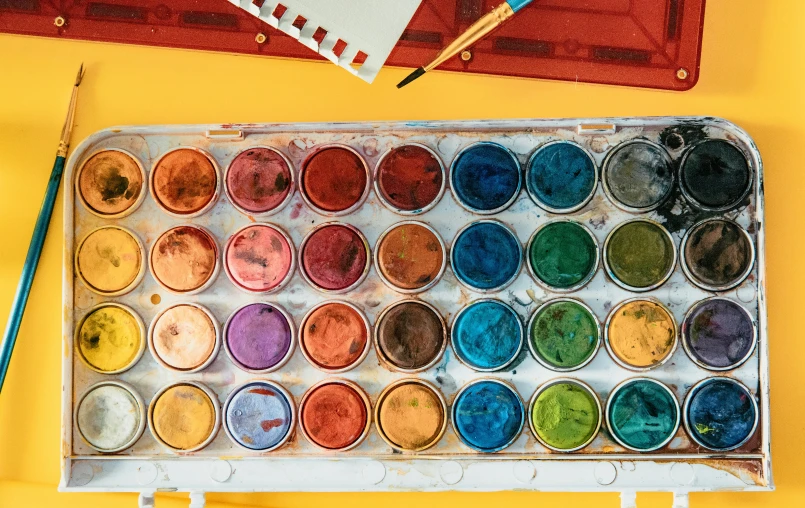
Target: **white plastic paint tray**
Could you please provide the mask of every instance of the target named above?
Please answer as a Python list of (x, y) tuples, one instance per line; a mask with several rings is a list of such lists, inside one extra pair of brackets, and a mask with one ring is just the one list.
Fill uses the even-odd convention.
[[(147, 497), (155, 491), (433, 491), (448, 490), (621, 491), (628, 505), (635, 491), (673, 491), (682, 496), (691, 491), (772, 490), (770, 446), (768, 341), (766, 325), (763, 178), (761, 159), (754, 143), (744, 131), (725, 120), (700, 117), (539, 120), (500, 120), (441, 122), (202, 125), (118, 127), (93, 134), (76, 148), (67, 166), (65, 180), (63, 334), (62, 491), (138, 491)], [(89, 213), (75, 196), (75, 171), (95, 150), (120, 147), (138, 157), (148, 172), (160, 155), (181, 145), (205, 148), (223, 169), (243, 149), (259, 145), (279, 148), (298, 170), (305, 156), (318, 145), (335, 142), (348, 145), (364, 156), (371, 170), (385, 150), (404, 142), (417, 142), (432, 148), (447, 166), (462, 148), (477, 141), (492, 140), (514, 151), (523, 166), (536, 147), (551, 140), (573, 140), (587, 149), (600, 167), (607, 154), (621, 142), (642, 137), (659, 143), (662, 131), (680, 133), (674, 146), (692, 129), (711, 138), (729, 139), (742, 149), (755, 173), (748, 205), (726, 214), (750, 232), (758, 253), (750, 276), (737, 288), (720, 294), (743, 304), (757, 321), (760, 342), (747, 362), (724, 375), (739, 379), (757, 397), (761, 418), (754, 438), (736, 451), (714, 453), (697, 446), (681, 427), (672, 442), (658, 453), (634, 453), (618, 445), (603, 427), (591, 445), (576, 453), (554, 453), (539, 444), (526, 426), (512, 446), (496, 454), (480, 454), (461, 444), (450, 424), (437, 446), (420, 453), (394, 453), (379, 436), (374, 424), (366, 441), (345, 453), (328, 453), (313, 447), (297, 429), (288, 444), (267, 454), (243, 452), (221, 431), (204, 450), (180, 456), (164, 449), (147, 430), (132, 448), (115, 454), (99, 454), (83, 442), (73, 425), (74, 400), (90, 385), (108, 378), (131, 383), (147, 403), (161, 386), (178, 379), (201, 381), (214, 390), (222, 404), (233, 388), (255, 377), (277, 381), (291, 392), (297, 403), (307, 388), (329, 376), (309, 365), (297, 347), (290, 361), (278, 372), (257, 376), (238, 369), (222, 351), (211, 366), (199, 373), (179, 375), (160, 366), (147, 350), (135, 367), (119, 375), (102, 375), (87, 368), (74, 351), (74, 328), (90, 308), (106, 299), (91, 292), (75, 277), (73, 256), (79, 240), (94, 227), (115, 223), (136, 232), (147, 251), (161, 232), (179, 223), (192, 222), (210, 229), (220, 248), (235, 230), (251, 222), (222, 196), (211, 211), (187, 221), (164, 214), (149, 194), (140, 209), (124, 219), (105, 220)], [(132, 306), (148, 325), (159, 310), (183, 300), (204, 304), (222, 324), (235, 308), (252, 301), (278, 302), (291, 314), (297, 327), (306, 311), (319, 302), (333, 298), (311, 288), (297, 271), (283, 291), (261, 298), (239, 291), (222, 273), (208, 290), (188, 298), (165, 293), (149, 272), (132, 292), (109, 300)], [(476, 373), (458, 361), (449, 346), (444, 358), (433, 368), (415, 375), (438, 386), (450, 404), (457, 391), (469, 381), (489, 376), (512, 382), (526, 403), (540, 384), (566, 374), (546, 370), (525, 351), (512, 367), (497, 373)], [(511, 287), (489, 296), (461, 287), (449, 268), (438, 284), (417, 296), (438, 308), (448, 324), (459, 309), (472, 300), (493, 296), (509, 302), (525, 322), (540, 302), (567, 295), (548, 292), (535, 283), (524, 267)], [(608, 233), (617, 225), (637, 215), (677, 224), (671, 228), (677, 248), (685, 231), (680, 215), (688, 211), (677, 191), (675, 206), (665, 213), (629, 214), (612, 205), (599, 183), (594, 198), (579, 212), (568, 215), (590, 226), (601, 247)], [(645, 374), (670, 385), (681, 405), (692, 384), (717, 374), (696, 366), (680, 346), (666, 364)], [(640, 375), (618, 366), (603, 346), (589, 366), (568, 374), (589, 384), (605, 402), (610, 391), (623, 380)], [(711, 295), (690, 283), (678, 264), (668, 282), (649, 293), (670, 308), (679, 324), (692, 304)], [(356, 213), (337, 219), (360, 228), (374, 250), (379, 234), (394, 223), (409, 219), (385, 208), (374, 191)], [(590, 285), (570, 295), (586, 302), (603, 324), (610, 307), (635, 295), (615, 285), (600, 266)], [(449, 247), (459, 228), (480, 217), (462, 209), (448, 190), (435, 208), (415, 218), (434, 226)], [(258, 220), (278, 224), (288, 232), (296, 247), (314, 226), (330, 220), (305, 206), (297, 189), (289, 205), (276, 215)], [(386, 287), (372, 267), (367, 279), (345, 298), (362, 308), (372, 324), (385, 306), (407, 297)], [(543, 211), (522, 191), (513, 206), (494, 216), (512, 226), (524, 246), (537, 226), (560, 216)], [(341, 376), (356, 382), (368, 392), (373, 403), (384, 387), (406, 375), (386, 370), (372, 349), (363, 364)], [(676, 166), (688, 143), (673, 149), (666, 146)], [(153, 294), (161, 295), (161, 304), (152, 304)]]

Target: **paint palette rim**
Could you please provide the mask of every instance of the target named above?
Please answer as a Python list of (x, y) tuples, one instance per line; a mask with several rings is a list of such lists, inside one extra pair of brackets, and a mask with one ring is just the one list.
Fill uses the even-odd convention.
[[(753, 355), (757, 354), (761, 381), (760, 390), (753, 392), (760, 400), (757, 426), (762, 430), (757, 433), (760, 440), (760, 453), (754, 453), (724, 456), (717, 452), (698, 453), (690, 456), (660, 453), (648, 454), (627, 454), (586, 453), (571, 455), (564, 454), (560, 456), (540, 453), (533, 454), (505, 453), (487, 456), (471, 453), (459, 453), (449, 457), (437, 455), (377, 454), (368, 457), (354, 453), (326, 457), (304, 456), (295, 457), (286, 455), (273, 457), (269, 454), (249, 454), (235, 459), (228, 457), (218, 458), (208, 455), (195, 456), (192, 462), (204, 468), (220, 460), (235, 461), (247, 468), (273, 467), (269, 465), (263, 466), (261, 461), (291, 464), (301, 461), (326, 469), (319, 459), (334, 462), (351, 471), (353, 467), (377, 469), (377, 463), (405, 467), (431, 469), (435, 467), (435, 482), (427, 481), (418, 485), (402, 483), (404, 489), (421, 488), (428, 490), (497, 490), (503, 488), (537, 488), (544, 491), (552, 488), (543, 484), (543, 480), (562, 470), (564, 463), (571, 463), (583, 468), (594, 468), (599, 464), (622, 460), (633, 461), (639, 464), (637, 470), (651, 470), (671, 467), (675, 464), (685, 464), (688, 459), (711, 461), (717, 465), (719, 461), (756, 460), (763, 470), (763, 484), (758, 484), (753, 480), (742, 481), (744, 490), (769, 490), (773, 488), (770, 466), (770, 450), (768, 442), (769, 422), (768, 405), (768, 359), (767, 355), (765, 294), (764, 285), (765, 253), (762, 246), (764, 234), (763, 221), (762, 164), (756, 147), (747, 134), (727, 121), (705, 117), (655, 117), (651, 118), (626, 118), (543, 120), (501, 120), (426, 122), (391, 122), (292, 124), (248, 124), (151, 126), (119, 127), (104, 130), (92, 135), (80, 144), (69, 161), (65, 183), (65, 232), (67, 247), (65, 254), (64, 274), (65, 332), (73, 328), (73, 259), (73, 220), (74, 206), (81, 206), (76, 196), (78, 192), (71, 184), (73, 173), (88, 147), (104, 143), (105, 138), (117, 136), (142, 136), (154, 135), (155, 131), (165, 136), (199, 136), (201, 140), (206, 137), (214, 143), (215, 138), (207, 136), (211, 132), (230, 132), (232, 137), (242, 138), (254, 135), (272, 136), (287, 133), (303, 133), (330, 132), (337, 137), (351, 133), (357, 136), (376, 136), (391, 135), (395, 132), (417, 131), (422, 136), (431, 136), (446, 132), (454, 132), (473, 142), (475, 131), (490, 134), (512, 132), (534, 132), (552, 129), (568, 139), (579, 137), (586, 143), (594, 136), (605, 138), (619, 131), (653, 125), (683, 124), (687, 122), (697, 122), (721, 129), (733, 136), (748, 150), (753, 172), (754, 206), (758, 228), (752, 233), (759, 245), (756, 252), (754, 271), (757, 275), (756, 297), (758, 304), (758, 315), (757, 319), (758, 337)], [(144, 462), (141, 456), (115, 455), (111, 456), (83, 455), (70, 453), (72, 436), (71, 432), (65, 435), (62, 482), (60, 488), (68, 490), (149, 490), (141, 483), (136, 486), (133, 480), (130, 485), (112, 486), (105, 484), (98, 485), (91, 475), (88, 483), (80, 484), (79, 473), (86, 473), (86, 467), (99, 463), (124, 469), (156, 461), (171, 468), (177, 467), (182, 470), (185, 457), (154, 457)], [(625, 485), (619, 482), (613, 484), (599, 484), (569, 485), (560, 481), (553, 490), (648, 490), (674, 488), (686, 491), (707, 490), (710, 484), (688, 483), (665, 484), (661, 481), (648, 485), (643, 484)], [(473, 472), (475, 467), (495, 468), (502, 462), (507, 468), (538, 468), (540, 479), (535, 481), (536, 475), (527, 482), (508, 483), (497, 486), (484, 481)], [(72, 408), (72, 365), (73, 337), (65, 333), (65, 346), (70, 352), (66, 361), (63, 378), (65, 383), (64, 408)], [(357, 483), (345, 484), (343, 490), (385, 490), (387, 483), (397, 477), (384, 465), (386, 479), (381, 478), (377, 483), (364, 483), (365, 479)], [(445, 473), (431, 463), (441, 464), (445, 458), (449, 458), (451, 464), (459, 465), (463, 478), (451, 483), (453, 477)], [(414, 215), (396, 214), (394, 224), (407, 221), (420, 221), (428, 224), (436, 210), (432, 210), (424, 215)], [(240, 484), (210, 483), (201, 490), (238, 490), (245, 489)], [(321, 486), (303, 489), (299, 483), (295, 484), (297, 489), (279, 486), (279, 490), (341, 490), (325, 483)], [(320, 216), (320, 225), (330, 222), (347, 223), (349, 216)], [(193, 489), (194, 482), (188, 479), (171, 481), (181, 490)], [(494, 297), (499, 291), (489, 295), (472, 290), (473, 298), (468, 303)], [(536, 283), (534, 278), (522, 268), (522, 263), (529, 261), (521, 256), (517, 278), (526, 277)], [(596, 196), (605, 191), (598, 189), (603, 173), (600, 163), (596, 162), (596, 169), (599, 176), (596, 181)], [(527, 254), (529, 242), (522, 242), (522, 232), (515, 231), (521, 251)], [(555, 291), (549, 291), (550, 297), (546, 302), (569, 296), (575, 293), (560, 294)], [(560, 216), (543, 213), (548, 220), (574, 219), (575, 215)], [(258, 295), (251, 303), (263, 302), (278, 305), (275, 300)], [(318, 296), (329, 301), (334, 301), (340, 298), (349, 298), (345, 295), (330, 294)], [(446, 327), (452, 320), (440, 309), (436, 309)], [(222, 167), (230, 166), (213, 153), (212, 160)], [(606, 415), (601, 407), (598, 426), (605, 426)], [(397, 294), (393, 301), (399, 302), (408, 301), (407, 295)], [(712, 478), (697, 465), (693, 468), (704, 478)], [(479, 372), (477, 377), (493, 377), (496, 372)], [(486, 220), (488, 216), (476, 214), (471, 222)], [(367, 258), (366, 275), (374, 266), (373, 260)], [(397, 139), (397, 145), (408, 144), (408, 138), (403, 136)], [(269, 224), (283, 227), (283, 222), (267, 218)], [(592, 389), (601, 406), (601, 390)], [(370, 169), (377, 156), (365, 161), (366, 167)], [(454, 395), (442, 393), (441, 389), (436, 392), (446, 397), (449, 403)], [(708, 372), (708, 378), (723, 375), (723, 372)], [(212, 200), (217, 203), (226, 198), (225, 193), (219, 192), (220, 198)], [(288, 212), (287, 204), (277, 208), (277, 212)], [(563, 373), (552, 372), (551, 379), (559, 379)], [(630, 373), (628, 379), (640, 378), (641, 373)], [(447, 196), (446, 191), (441, 199), (436, 200), (435, 209)], [(374, 258), (369, 239), (364, 238), (366, 245), (370, 245), (368, 250)], [(266, 376), (261, 374), (249, 381), (263, 380)], [(66, 431), (72, 428), (72, 421), (65, 421)], [(546, 473), (544, 468), (547, 464), (556, 469)], [(217, 244), (221, 243), (220, 235), (212, 234)], [(177, 297), (172, 296), (162, 305), (168, 305)], [(628, 471), (619, 471), (618, 475), (628, 477)], [(602, 356), (599, 349), (590, 359)], [(172, 219), (165, 222), (178, 226), (176, 220)], [(448, 333), (444, 346), (452, 342)], [(683, 339), (676, 334), (676, 346)], [(220, 310), (213, 310), (213, 315), (221, 316)], [(241, 220), (245, 219), (241, 211), (236, 211)], [(597, 278), (603, 275), (597, 270), (593, 275)], [(218, 173), (219, 184), (225, 176)], [(294, 277), (299, 277), (304, 271), (300, 269)], [(276, 377), (268, 376), (267, 380), (276, 381)], [(447, 238), (437, 227), (440, 237)], [(595, 243), (599, 248), (603, 244), (600, 240)], [(211, 277), (217, 282), (224, 277)], [(355, 379), (347, 372), (346, 379)], [(452, 406), (448, 406), (447, 415), (452, 411)], [(586, 300), (580, 296), (580, 301), (586, 305)], [(368, 182), (369, 189), (374, 189), (372, 183)], [(637, 298), (646, 299), (650, 294)], [(363, 207), (369, 206), (364, 199)], [(427, 292), (423, 299), (429, 300)], [(730, 482), (720, 477), (719, 481)], [(583, 382), (585, 378), (574, 378)], [(183, 478), (180, 472), (176, 478)], [(524, 331), (523, 340), (527, 340), (526, 336)], [(375, 173), (369, 169), (370, 176)], [(290, 243), (301, 245), (298, 241)], [(672, 244), (677, 248), (675, 239)], [(313, 370), (312, 363), (307, 365)], [(449, 252), (446, 247), (445, 256)], [(600, 317), (593, 313), (599, 321)], [(388, 209), (383, 203), (382, 208)], [(292, 319), (291, 323), (299, 322)], [(292, 343), (296, 342), (294, 335)], [(292, 161), (291, 168), (295, 167)]]

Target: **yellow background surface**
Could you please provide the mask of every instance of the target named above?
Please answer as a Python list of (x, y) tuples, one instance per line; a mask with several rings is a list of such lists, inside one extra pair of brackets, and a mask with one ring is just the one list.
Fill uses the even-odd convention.
[[(746, 129), (758, 144), (765, 162), (769, 324), (771, 359), (773, 463), (776, 493), (703, 493), (690, 496), (693, 507), (805, 506), (805, 384), (805, 336), (802, 332), (805, 248), (803, 217), (805, 120), (805, 2), (798, 0), (710, 0), (707, 7), (701, 78), (693, 91), (678, 93), (581, 84), (432, 73), (400, 92), (393, 87), (408, 71), (386, 68), (371, 87), (331, 64), (0, 35), (0, 314), (5, 322), (52, 164), (73, 77), (81, 60), (87, 64), (73, 144), (97, 130), (121, 124), (263, 122), (662, 115), (712, 115), (725, 117)], [(61, 191), (0, 404), (0, 506), (137, 506), (132, 494), (58, 494), (60, 428), (62, 199)], [(341, 506), (365, 507), (506, 506), (618, 507), (617, 494), (555, 494), (514, 492), (489, 494), (209, 494), (209, 506)], [(640, 508), (671, 506), (669, 494), (642, 494), (638, 498)], [(187, 506), (187, 497), (168, 495), (158, 497), (159, 507)]]

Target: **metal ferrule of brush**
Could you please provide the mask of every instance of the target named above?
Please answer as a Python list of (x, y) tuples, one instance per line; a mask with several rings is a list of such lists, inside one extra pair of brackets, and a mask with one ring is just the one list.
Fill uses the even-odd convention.
[(487, 35), (515, 14), (515, 12), (508, 2), (504, 2), (480, 19), (450, 44), (430, 63), (424, 67), (424, 71), (429, 71), (437, 67), (450, 58), (464, 49), (470, 46)]

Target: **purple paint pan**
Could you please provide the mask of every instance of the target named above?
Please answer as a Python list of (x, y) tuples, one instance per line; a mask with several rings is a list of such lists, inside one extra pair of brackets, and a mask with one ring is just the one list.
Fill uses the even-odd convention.
[(275, 304), (259, 303), (251, 303), (238, 308), (228, 319), (224, 328), (224, 343), (227, 354), (234, 363), (247, 372), (260, 373), (272, 372), (282, 367), (292, 355), (295, 331), (292, 319), (283, 308)]

